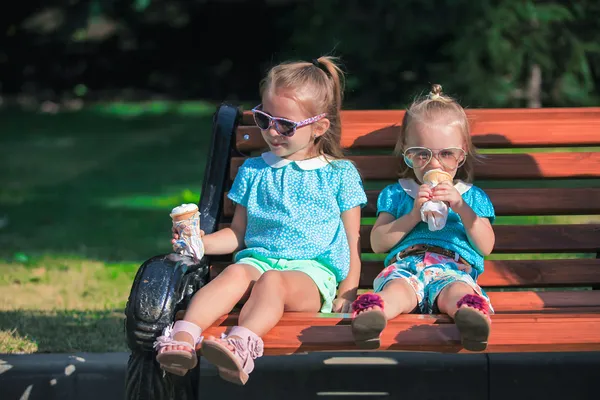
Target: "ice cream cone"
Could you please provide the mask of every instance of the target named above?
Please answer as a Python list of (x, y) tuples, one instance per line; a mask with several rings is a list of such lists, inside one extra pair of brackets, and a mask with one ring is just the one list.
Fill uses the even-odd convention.
[(199, 261), (204, 256), (204, 247), (200, 235), (200, 220), (197, 204), (183, 204), (173, 209), (170, 215), (173, 222), (173, 229), (179, 236), (174, 245), (174, 251), (184, 255), (193, 257), (195, 261)]
[(448, 173), (440, 169), (435, 169), (429, 171), (424, 174), (423, 179), (424, 183), (426, 183), (432, 186), (435, 186), (442, 182), (447, 181), (452, 181), (452, 176)]
[(188, 219), (192, 217), (198, 212), (198, 207), (194, 204), (190, 203), (188, 204), (183, 204), (173, 209), (170, 215), (173, 221), (177, 222)]

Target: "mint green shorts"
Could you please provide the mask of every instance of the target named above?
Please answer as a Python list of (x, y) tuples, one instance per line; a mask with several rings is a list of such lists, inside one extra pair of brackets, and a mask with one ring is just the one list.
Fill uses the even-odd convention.
[(237, 261), (236, 264), (245, 264), (250, 265), (256, 268), (262, 273), (270, 270), (287, 271), (300, 271), (306, 273), (315, 283), (321, 295), (322, 299), (321, 307), (320, 311), (324, 313), (330, 313), (332, 310), (332, 304), (336, 294), (337, 288), (336, 278), (332, 271), (322, 264), (313, 260), (293, 260), (277, 259), (258, 257), (245, 257)]

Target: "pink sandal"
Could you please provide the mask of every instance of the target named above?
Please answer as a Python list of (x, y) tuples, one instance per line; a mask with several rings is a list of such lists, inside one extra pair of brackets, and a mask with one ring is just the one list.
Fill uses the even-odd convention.
[[(254, 367), (254, 359), (263, 356), (264, 346), (263, 340), (247, 328), (236, 326), (231, 329), (231, 331), (224, 340), (215, 339), (213, 340), (208, 339), (203, 342), (202, 353), (206, 360), (218, 367), (220, 377), (228, 381), (240, 385), (245, 385)], [(230, 350), (227, 345), (234, 346), (234, 351)]]
[(461, 336), (461, 341), (464, 348), (470, 351), (482, 351), (487, 348), (491, 327), (490, 310), (488, 302), (482, 297), (478, 295), (469, 294), (462, 297), (457, 303), (458, 310), (455, 315), (454, 320)]
[[(364, 349), (376, 349), (380, 347), (380, 337), (381, 333), (385, 328), (387, 324), (387, 319), (383, 311), (384, 306), (382, 298), (378, 295), (373, 293), (365, 293), (357, 298), (352, 304), (353, 314), (353, 318), (351, 326), (354, 339), (357, 346)], [(362, 311), (376, 306), (382, 310)]]
[[(194, 368), (197, 364), (196, 346), (202, 340), (201, 336), (201, 329), (196, 325), (190, 322), (179, 320), (164, 329), (162, 336), (158, 337), (154, 343), (154, 347), (158, 352), (156, 359), (161, 364), (161, 368), (166, 371), (183, 377), (189, 370)], [(174, 340), (174, 335), (179, 332), (185, 332), (192, 336), (194, 345), (184, 341), (178, 341)], [(185, 346), (186, 350), (164, 350), (169, 346)]]

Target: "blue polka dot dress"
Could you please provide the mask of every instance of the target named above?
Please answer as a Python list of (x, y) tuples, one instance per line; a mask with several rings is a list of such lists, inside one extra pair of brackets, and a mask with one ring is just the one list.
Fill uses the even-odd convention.
[(245, 257), (260, 256), (270, 258), (292, 260), (315, 260), (331, 269), (339, 282), (346, 278), (349, 269), (350, 253), (346, 234), (341, 217), (342, 213), (357, 206), (364, 207), (367, 200), (360, 176), (354, 165), (348, 160), (328, 160), (322, 157), (299, 161), (293, 161), (281, 158), (268, 151), (259, 157), (247, 159), (239, 170), (228, 196), (231, 200), (247, 209), (247, 227), (245, 237), (246, 248), (235, 254), (235, 261)]

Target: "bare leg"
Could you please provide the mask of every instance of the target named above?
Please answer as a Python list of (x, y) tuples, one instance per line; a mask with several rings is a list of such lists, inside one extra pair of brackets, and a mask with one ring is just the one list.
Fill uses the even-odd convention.
[(378, 293), (383, 300), (384, 304), (384, 308), (383, 311), (387, 319), (392, 319), (399, 315), (413, 312), (417, 305), (417, 297), (415, 291), (407, 281), (403, 279), (395, 279), (386, 284), (382, 291)]
[(463, 297), (468, 294), (476, 294), (474, 290), (470, 286), (463, 282), (457, 281), (450, 284), (443, 289), (440, 293), (437, 300), (438, 307), (441, 312), (446, 314), (453, 318), (458, 310), (457, 306), (457, 302)]
[(318, 311), (321, 305), (321, 296), (313, 280), (305, 273), (298, 271), (282, 271), (272, 270), (264, 273), (255, 284), (248, 300), (242, 309), (239, 319), (239, 326), (233, 328), (225, 341), (211, 337), (204, 342), (203, 353), (206, 359), (217, 367), (220, 375), (223, 379), (241, 385), (245, 384), (254, 367), (254, 360), (262, 355), (262, 342), (261, 338), (277, 324), (285, 311)]
[(276, 271), (272, 270), (264, 273), (257, 281), (248, 300), (240, 312), (239, 325), (249, 329), (257, 335), (262, 336), (272, 329), (280, 320), (284, 311), (306, 312), (311, 311), (317, 312), (321, 306), (321, 298), (319, 290), (313, 280), (305, 273), (298, 271)]
[[(194, 295), (185, 314), (184, 320), (195, 324), (203, 330), (207, 329), (211, 325), (220, 317), (231, 311), (234, 306), (250, 292), (255, 281), (261, 276), (261, 272), (254, 267), (246, 264), (232, 264), (200, 290)], [(182, 331), (174, 334), (174, 340), (181, 341), (186, 341), (193, 345), (193, 338), (187, 333)], [(185, 350), (185, 346), (166, 346), (163, 351), (169, 351), (173, 349)]]
[(394, 279), (385, 285), (382, 291), (377, 293), (382, 299), (384, 303), (384, 310), (376, 306), (359, 311), (357, 315), (361, 313), (373, 310), (378, 310), (383, 311), (387, 320), (392, 319), (399, 315), (413, 312), (417, 305), (417, 298), (414, 290), (410, 284), (403, 279)]

